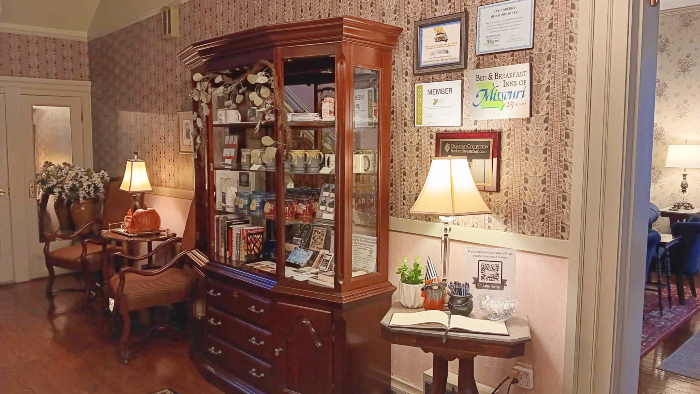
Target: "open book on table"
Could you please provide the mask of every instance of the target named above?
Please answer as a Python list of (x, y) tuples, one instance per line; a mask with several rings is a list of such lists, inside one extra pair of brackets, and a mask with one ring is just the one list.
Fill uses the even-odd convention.
[(390, 327), (402, 327), (422, 329), (432, 329), (452, 331), (461, 331), (473, 333), (500, 335), (509, 335), (505, 322), (492, 321), (476, 319), (458, 315), (450, 315), (445, 312), (434, 310), (409, 313), (394, 313), (389, 324)]

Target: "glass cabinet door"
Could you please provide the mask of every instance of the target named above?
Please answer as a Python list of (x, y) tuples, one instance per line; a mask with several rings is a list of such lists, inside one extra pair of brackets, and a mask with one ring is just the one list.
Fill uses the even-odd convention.
[(285, 192), (284, 208), (285, 236), (284, 278), (299, 284), (330, 289), (335, 287), (335, 240), (337, 235), (335, 218), (336, 208), (336, 158), (337, 142), (335, 112), (335, 58), (331, 54), (322, 56), (287, 57), (283, 59), (284, 95), (289, 124), (292, 131), (290, 140), (286, 140), (286, 155), (283, 159)]
[(372, 273), (377, 272), (377, 238), (378, 234), (377, 223), (378, 179), (379, 125), (378, 121), (379, 87), (379, 71), (365, 68), (355, 67), (353, 71), (353, 89), (354, 93), (353, 112), (353, 161), (352, 214), (352, 278)]

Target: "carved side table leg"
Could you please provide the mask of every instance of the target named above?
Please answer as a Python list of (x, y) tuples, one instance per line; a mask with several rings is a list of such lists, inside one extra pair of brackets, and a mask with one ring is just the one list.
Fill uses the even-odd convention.
[(478, 392), (474, 375), (474, 360), (473, 356), (468, 358), (460, 358), (459, 361), (458, 389), (458, 394), (478, 394)]
[(446, 390), (447, 379), (448, 375), (448, 361), (444, 358), (438, 355), (434, 354), (433, 359), (433, 382), (432, 387), (431, 394), (444, 394)]

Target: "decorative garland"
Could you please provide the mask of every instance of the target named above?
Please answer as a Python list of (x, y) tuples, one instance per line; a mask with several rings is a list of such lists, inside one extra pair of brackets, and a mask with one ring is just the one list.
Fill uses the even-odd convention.
[[(276, 70), (271, 62), (264, 60), (260, 60), (247, 72), (237, 77), (232, 77), (230, 73), (212, 73), (205, 75), (196, 72), (192, 77), (196, 85), (188, 96), (194, 101), (199, 103), (198, 108), (193, 114), (194, 132), (195, 136), (194, 159), (196, 159), (201, 145), (201, 135), (204, 131), (207, 116), (211, 116), (210, 104), (213, 96), (220, 97), (226, 96), (228, 100), (223, 105), (229, 109), (235, 109), (247, 98), (251, 106), (266, 115), (276, 109), (280, 121), (280, 125), (288, 141), (292, 141), (292, 131), (288, 123), (287, 114), (282, 97), (281, 90), (277, 84), (278, 78)], [(263, 117), (259, 115), (255, 133), (259, 131)], [(267, 147), (277, 143), (273, 139), (266, 137)], [(274, 152), (270, 151), (266, 153), (274, 156)]]

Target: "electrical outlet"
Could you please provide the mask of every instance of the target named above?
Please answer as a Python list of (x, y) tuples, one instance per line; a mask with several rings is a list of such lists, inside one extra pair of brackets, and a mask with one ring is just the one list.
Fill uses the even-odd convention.
[(534, 373), (531, 365), (520, 363), (518, 363), (513, 367), (513, 371), (517, 372), (518, 383), (514, 385), (518, 387), (524, 388), (529, 390), (534, 388)]

